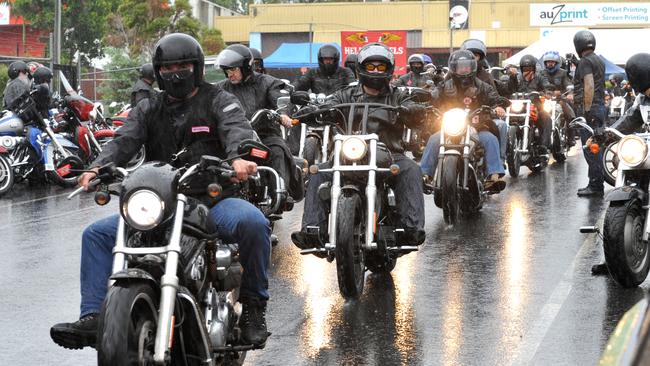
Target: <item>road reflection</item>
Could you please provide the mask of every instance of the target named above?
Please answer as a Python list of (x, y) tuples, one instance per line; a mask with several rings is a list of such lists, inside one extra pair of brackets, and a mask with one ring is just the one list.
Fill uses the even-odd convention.
[(505, 280), (501, 287), (502, 291), (499, 307), (503, 312), (502, 345), (515, 345), (519, 340), (519, 335), (523, 327), (522, 322), (522, 312), (526, 304), (528, 293), (526, 289), (529, 272), (531, 244), (530, 235), (529, 209), (524, 198), (516, 195), (508, 205), (505, 226), (507, 238), (505, 242), (504, 253), (504, 265), (500, 267), (504, 274)]
[(393, 278), (396, 290), (395, 297), (395, 328), (396, 332), (395, 339), (395, 347), (399, 352), (402, 365), (408, 364), (409, 357), (411, 357), (416, 346), (415, 342), (416, 338), (414, 330), (413, 313), (413, 291), (415, 279), (416, 259), (416, 254), (411, 254), (399, 258), (397, 267), (393, 272)]
[(446, 278), (445, 294), (442, 302), (444, 304), (443, 316), (444, 322), (442, 326), (442, 336), (443, 358), (445, 365), (456, 365), (460, 364), (460, 352), (463, 342), (463, 319), (464, 305), (462, 293), (463, 289), (463, 273), (460, 260), (452, 260), (448, 262)]

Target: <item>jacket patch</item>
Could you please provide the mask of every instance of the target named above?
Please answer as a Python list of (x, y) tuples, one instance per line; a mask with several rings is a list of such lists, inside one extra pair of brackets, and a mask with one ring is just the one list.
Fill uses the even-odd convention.
[(208, 126), (193, 126), (191, 130), (192, 130), (192, 133), (202, 133), (200, 132), (210, 133), (210, 127)]

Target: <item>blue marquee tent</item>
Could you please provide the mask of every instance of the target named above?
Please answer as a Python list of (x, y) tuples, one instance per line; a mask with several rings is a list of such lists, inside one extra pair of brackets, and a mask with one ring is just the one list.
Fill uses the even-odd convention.
[[(272, 54), (263, 60), (265, 68), (290, 68), (313, 67), (319, 66), (318, 65), (317, 55), (319, 48), (327, 43), (311, 43), (311, 60), (310, 57), (310, 43), (284, 43)], [(337, 44), (330, 44), (337, 48), (340, 53), (340, 46)]]
[(606, 75), (615, 74), (625, 74), (625, 70), (608, 60), (604, 57), (604, 56), (600, 55), (599, 56), (604, 63), (605, 65), (605, 73)]

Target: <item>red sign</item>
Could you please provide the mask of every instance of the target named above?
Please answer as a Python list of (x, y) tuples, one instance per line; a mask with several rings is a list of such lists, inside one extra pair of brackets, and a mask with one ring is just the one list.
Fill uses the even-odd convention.
[(406, 73), (407, 59), (407, 31), (368, 31), (364, 32), (354, 31), (341, 31), (342, 62), (346, 59), (349, 54), (356, 54), (365, 44), (378, 42), (382, 43), (389, 47), (395, 55), (395, 74), (400, 75)]

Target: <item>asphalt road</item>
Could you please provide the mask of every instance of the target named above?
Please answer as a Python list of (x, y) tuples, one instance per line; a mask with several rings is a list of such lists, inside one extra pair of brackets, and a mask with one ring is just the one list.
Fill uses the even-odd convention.
[[(490, 198), (480, 214), (452, 227), (445, 225), (440, 211), (433, 203), (432, 196), (425, 196), (427, 240), (419, 252), (403, 256), (390, 276), (367, 275), (363, 297), (358, 301), (345, 303), (338, 292), (335, 264), (312, 256), (301, 256), (289, 239), (290, 232), (299, 227), (303, 205), (298, 205), (275, 226), (281, 242), (273, 249), (270, 288), (272, 295), (267, 314), (271, 336), (264, 350), (249, 353), (246, 365), (596, 365), (609, 336), (623, 313), (642, 297), (648, 284), (633, 290), (620, 289), (610, 278), (590, 276), (590, 266), (602, 260), (602, 247), (593, 235), (579, 234), (578, 226), (596, 223), (606, 206), (603, 200), (578, 198), (574, 192), (587, 182), (585, 160), (574, 151), (565, 164), (551, 164), (543, 174), (529, 175), (526, 168), (517, 180), (509, 179), (505, 192)], [(76, 320), (79, 312), (79, 271), (80, 239), (83, 228), (93, 221), (118, 211), (116, 201), (103, 208), (95, 205), (90, 194), (66, 200), (64, 190), (54, 187), (29, 187), (22, 183), (7, 197), (0, 198), (0, 290), (0, 312), (3, 316), (0, 334), (0, 365), (94, 365), (95, 350), (69, 351), (54, 345), (49, 336), (49, 327), (58, 322)]]

